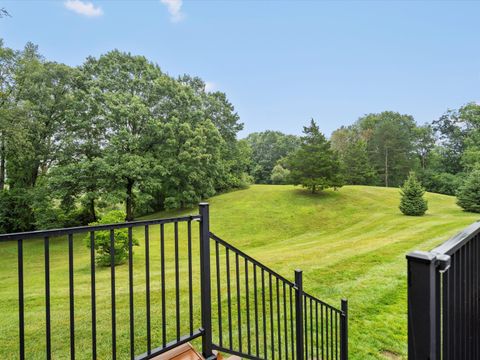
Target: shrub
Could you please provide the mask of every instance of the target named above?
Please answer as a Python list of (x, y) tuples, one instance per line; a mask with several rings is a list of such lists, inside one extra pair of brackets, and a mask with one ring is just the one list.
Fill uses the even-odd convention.
[(425, 191), (413, 172), (411, 172), (408, 177), (401, 189), (401, 200), (399, 208), (403, 214), (411, 216), (420, 216), (424, 215), (428, 207), (427, 201), (423, 198)]
[(8, 190), (4, 190), (0, 192), (0, 233), (6, 233), (28, 231), (33, 229), (34, 217), (31, 205), (31, 190), (20, 188), (15, 188)]
[(273, 169), (270, 178), (273, 184), (285, 184), (287, 183), (290, 172), (289, 170), (284, 168), (279, 164), (277, 164)]
[(466, 211), (480, 213), (480, 169), (475, 170), (469, 175), (464, 184), (459, 190), (457, 194), (457, 204), (462, 207)]
[[(110, 266), (111, 262), (111, 253), (110, 230), (100, 231), (95, 232), (95, 259), (98, 266)], [(117, 265), (124, 263), (128, 257), (129, 240), (128, 239), (128, 229), (114, 229), (114, 263)], [(113, 210), (103, 215), (99, 221), (88, 224), (90, 225), (94, 225), (118, 223), (124, 222), (125, 218), (125, 212), (117, 210)], [(133, 238), (132, 242), (134, 246), (138, 246), (139, 244), (137, 239)], [(91, 246), (89, 235), (86, 239), (87, 248)]]
[(437, 193), (449, 195), (455, 195), (460, 187), (463, 183), (464, 174), (462, 173), (455, 174), (445, 173), (438, 173), (434, 171), (425, 171), (420, 174), (419, 179), (427, 191)]

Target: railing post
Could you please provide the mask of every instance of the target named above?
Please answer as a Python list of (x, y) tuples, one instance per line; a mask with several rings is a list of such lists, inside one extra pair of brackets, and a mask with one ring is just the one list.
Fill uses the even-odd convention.
[(408, 264), (408, 360), (436, 360), (440, 359), (440, 290), (439, 273), (437, 269), (437, 262), (435, 254), (427, 252), (415, 251), (406, 255)]
[(199, 203), (199, 212), (201, 216), (200, 225), (200, 254), (201, 276), (201, 316), (203, 332), (202, 341), (202, 352), (205, 359), (216, 359), (216, 358), (212, 350), (212, 332), (211, 289), (211, 284), (210, 279), (211, 275), (210, 264), (210, 241), (209, 218), (209, 203)]
[(343, 313), (341, 317), (340, 327), (341, 337), (341, 341), (340, 345), (341, 349), (340, 353), (341, 355), (341, 360), (347, 360), (348, 358), (348, 302), (346, 299), (342, 299), (341, 302), (341, 309)]
[(295, 305), (296, 327), (296, 360), (304, 360), (304, 338), (303, 331), (304, 327), (303, 322), (303, 291), (302, 270), (295, 270), (295, 287), (296, 285), (295, 294)]

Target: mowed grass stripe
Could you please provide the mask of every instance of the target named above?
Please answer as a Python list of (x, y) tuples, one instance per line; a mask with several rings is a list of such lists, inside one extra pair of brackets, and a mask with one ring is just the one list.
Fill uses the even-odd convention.
[[(254, 185), (248, 189), (219, 195), (209, 200), (211, 205), (211, 230), (221, 237), (291, 280), (296, 267), (304, 270), (304, 285), (307, 291), (339, 307), (340, 297), (348, 297), (350, 306), (350, 347), (352, 359), (382, 359), (384, 350), (406, 359), (406, 268), (405, 253), (414, 249), (428, 250), (479, 218), (478, 215), (462, 212), (452, 197), (427, 193), (430, 208), (426, 216), (417, 218), (404, 216), (398, 211), (399, 193), (398, 189), (357, 186), (346, 186), (337, 191), (328, 191), (315, 195), (291, 186)], [(31, 359), (44, 358), (44, 301), (43, 242), (25, 244), (25, 274), (27, 357)], [(18, 312), (16, 266), (16, 243), (0, 245), (0, 253), (2, 257), (0, 299), (0, 357), (5, 358), (17, 353), (18, 331)], [(51, 260), (52, 286), (52, 317), (54, 358), (68, 358), (68, 264), (66, 239), (52, 239)], [(75, 290), (77, 349), (77, 359), (90, 358), (90, 290), (89, 251), (85, 246), (83, 236), (75, 236)], [(134, 263), (136, 345), (137, 353), (145, 352), (145, 271), (143, 229), (136, 229), (141, 246), (135, 248)], [(108, 359), (110, 327), (110, 306), (109, 269), (98, 269), (97, 286), (99, 357)], [(158, 226), (150, 228), (152, 292), (152, 342), (160, 345), (160, 259)], [(128, 353), (128, 271), (127, 264), (117, 267), (117, 294), (119, 349), (120, 358)], [(182, 325), (188, 333), (188, 317), (186, 229), (181, 227), (180, 265), (182, 292)], [(167, 277), (173, 282), (173, 232), (169, 226), (166, 237)], [(145, 218), (154, 218), (196, 213), (196, 209), (181, 211), (156, 213)], [(174, 289), (171, 281), (167, 288), (167, 308), (174, 310)], [(194, 288), (198, 290), (198, 258), (194, 258)], [(170, 332), (174, 331), (174, 313), (169, 313), (166, 324)], [(198, 233), (194, 225), (193, 236), (194, 253), (198, 254)], [(195, 323), (199, 324), (199, 298), (195, 298)], [(246, 324), (242, 324), (242, 334), (247, 334)], [(246, 304), (242, 297), (242, 308)]]

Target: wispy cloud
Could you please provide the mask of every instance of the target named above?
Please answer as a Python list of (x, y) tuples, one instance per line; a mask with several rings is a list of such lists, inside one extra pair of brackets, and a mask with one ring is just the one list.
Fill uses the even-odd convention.
[(208, 92), (212, 92), (216, 90), (218, 85), (213, 82), (206, 81), (205, 84), (205, 91)]
[(184, 15), (181, 10), (183, 4), (183, 0), (160, 0), (162, 4), (166, 6), (168, 11), (170, 14), (170, 18), (172, 22), (178, 22), (184, 19)]
[(103, 15), (103, 10), (98, 6), (96, 6), (91, 2), (79, 0), (68, 0), (64, 2), (64, 6), (68, 9), (73, 11), (79, 14), (89, 17), (97, 17)]

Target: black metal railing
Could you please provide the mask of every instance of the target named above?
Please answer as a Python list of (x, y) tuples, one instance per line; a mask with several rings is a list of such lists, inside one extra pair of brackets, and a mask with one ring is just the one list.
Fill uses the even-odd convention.
[(409, 359), (443, 359), (447, 360), (464, 359), (480, 359), (480, 222), (477, 222), (430, 252), (415, 251), (407, 255), (408, 263), (408, 321)]
[[(0, 254), (7, 265), (12, 261), (12, 244), (16, 244), (16, 266), (7, 267), (17, 275), (18, 296), (5, 292), (5, 303), (18, 299), (18, 316), (9, 312), (0, 318), (0, 327), (3, 339), (18, 339), (0, 348), (0, 357), (26, 359), (87, 358), (144, 360), (152, 358), (185, 343), (201, 338), (202, 354), (207, 359), (216, 359), (214, 349), (250, 359), (348, 359), (347, 301), (343, 300), (341, 309), (337, 309), (304, 292), (301, 271), (296, 271), (293, 283), (210, 232), (208, 203), (200, 203), (198, 215), (171, 218), (0, 235)], [(100, 236), (109, 242), (108, 267), (96, 265), (96, 249)], [(125, 266), (118, 266), (116, 253), (121, 251), (116, 245), (122, 234), (129, 239)], [(198, 232), (192, 228), (198, 223)]]
[(220, 238), (214, 234), (209, 234), (214, 242), (214, 258), (215, 268), (213, 276), (214, 288), (213, 304), (215, 325), (213, 328), (214, 342), (213, 348), (249, 359), (348, 359), (347, 329), (347, 303), (344, 299), (340, 310), (304, 292), (302, 282), (302, 274), (300, 270), (295, 271), (295, 282), (290, 281)]
[[(205, 266), (192, 251), (193, 242), (192, 225), (193, 221), (200, 221), (200, 232), (204, 226), (201, 215), (131, 222), (121, 224), (101, 225), (0, 235), (0, 242), (6, 251), (9, 242), (17, 242), (18, 290), (18, 359), (65, 358), (69, 352), (69, 358), (112, 358), (148, 359), (165, 352), (181, 344), (205, 335), (205, 328), (199, 320), (199, 306), (193, 304), (200, 293), (197, 276)], [(35, 273), (43, 272), (44, 294), (44, 321), (27, 322), (40, 308), (26, 308), (25, 292), (29, 290), (25, 285), (25, 279), (32, 275), (25, 268), (24, 254), (39, 243), (43, 241), (43, 268), (35, 267)], [(107, 232), (110, 239), (110, 258), (109, 275), (95, 264), (95, 247), (96, 235), (100, 232)], [(126, 229), (128, 236), (128, 266), (115, 266), (115, 245), (116, 231)], [(87, 315), (85, 306), (79, 307), (79, 303), (85, 295), (75, 291), (77, 275), (86, 270), (86, 265), (89, 270), (89, 310)], [(61, 303), (61, 289), (52, 286), (52, 277), (64, 271), (68, 272), (68, 310)], [(52, 246), (57, 251), (67, 241), (66, 268), (52, 270)], [(144, 255), (139, 266), (134, 266), (134, 238), (143, 237)], [(40, 352), (37, 345), (34, 351), (28, 346), (43, 341), (36, 333), (44, 333), (43, 348)], [(99, 288), (102, 292), (109, 291), (109, 301), (100, 301)], [(3, 349), (9, 353), (0, 352), (3, 358), (15, 358), (9, 349)], [(61, 330), (64, 336), (53, 339), (53, 330)], [(82, 333), (77, 335), (78, 321), (82, 321)], [(152, 256), (155, 260), (155, 274), (151, 274)], [(84, 325), (89, 318), (90, 330), (87, 334)], [(209, 240), (200, 233), (200, 240), (208, 244)], [(81, 263), (77, 264), (73, 254), (80, 255)], [(68, 316), (68, 330), (61, 319)], [(110, 350), (104, 346), (100, 350), (99, 345), (109, 342)], [(83, 242), (86, 237), (89, 242), (89, 251)], [(129, 330), (122, 324), (126, 316)], [(26, 328), (33, 337), (26, 339)], [(106, 322), (110, 323), (107, 337), (106, 332)], [(105, 307), (111, 312), (108, 317), (105, 313)], [(184, 235), (180, 240), (180, 225)], [(152, 304), (152, 296), (159, 300)], [(3, 336), (14, 336), (2, 331)], [(69, 342), (68, 347), (64, 346), (65, 341)], [(156, 237), (153, 245), (151, 237)], [(118, 331), (121, 324), (122, 334)], [(124, 332), (130, 333), (126, 338)]]

